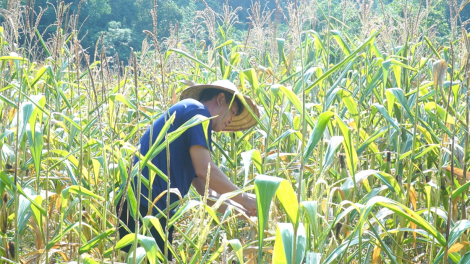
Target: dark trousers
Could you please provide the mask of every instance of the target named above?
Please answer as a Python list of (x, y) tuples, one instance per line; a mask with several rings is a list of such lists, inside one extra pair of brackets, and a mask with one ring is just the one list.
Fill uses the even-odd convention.
[[(120, 219), (128, 228), (131, 232), (135, 232), (135, 219), (128, 212), (127, 200), (125, 201), (123, 207), (122, 213)], [(151, 224), (150, 230), (151, 234), (155, 240), (158, 246), (162, 253), (164, 252), (164, 240), (159, 234), (155, 227)], [(124, 227), (120, 225), (119, 228), (119, 232), (120, 238), (122, 238), (129, 233)], [(169, 228), (168, 234), (168, 238), (171, 246), (173, 238), (172, 236), (174, 228), (173, 226)], [(140, 213), (144, 218), (147, 214), (148, 208), (144, 206), (140, 206)], [(164, 231), (166, 227), (166, 219), (163, 217), (159, 219)], [(124, 251), (128, 253), (132, 245), (127, 246), (120, 249)], [(172, 260), (172, 255), (169, 251), (168, 260)], [(139, 226), (143, 226), (140, 220), (139, 221)], [(119, 204), (116, 210), (119, 211)]]

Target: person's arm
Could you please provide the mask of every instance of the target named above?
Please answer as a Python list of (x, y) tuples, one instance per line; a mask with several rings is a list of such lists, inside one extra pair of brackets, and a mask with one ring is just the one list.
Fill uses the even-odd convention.
[[(247, 210), (243, 208), (243, 206), (229, 199), (220, 205), (217, 211), (220, 213), (224, 213), (229, 205), (233, 206), (237, 211), (242, 212), (247, 215), (249, 215), (248, 214)], [(192, 182), (192, 184), (198, 193), (202, 196), (204, 196), (205, 189), (206, 185), (206, 183), (199, 178), (195, 177)], [(208, 198), (207, 203), (210, 207), (216, 203), (214, 200), (218, 200), (221, 196), (216, 192), (214, 191), (209, 188), (208, 191)], [(246, 217), (241, 215), (240, 219), (246, 219)]]
[[(208, 149), (202, 146), (198, 145), (194, 145), (190, 147), (190, 154), (194, 169), (197, 176), (202, 183), (203, 188), (205, 184), (208, 171), (208, 166), (210, 163), (210, 175), (209, 188), (216, 192), (220, 194), (228, 193), (234, 191), (239, 190), (239, 188), (231, 182), (227, 176), (215, 165), (212, 160)], [(232, 200), (238, 203), (244, 207), (247, 212), (248, 216), (256, 216), (257, 205), (255, 196), (242, 193), (232, 198)]]
[[(200, 179), (202, 178), (196, 177), (195, 177), (192, 182), (192, 184), (198, 193), (202, 196), (204, 196), (205, 188), (206, 183)], [(208, 198), (218, 199), (221, 196), (214, 191), (209, 188), (208, 191)], [(218, 209), (218, 212), (222, 213), (226, 211), (227, 206), (226, 204), (222, 204)], [(210, 199), (208, 199), (207, 202), (207, 204), (211, 206), (215, 204), (215, 202)]]

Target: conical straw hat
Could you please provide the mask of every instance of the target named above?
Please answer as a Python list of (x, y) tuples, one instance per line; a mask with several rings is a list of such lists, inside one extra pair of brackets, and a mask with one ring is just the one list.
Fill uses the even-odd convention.
[[(241, 101), (244, 99), (246, 103), (250, 108), (253, 113), (259, 118), (259, 111), (257, 105), (247, 96), (242, 95), (238, 90), (235, 84), (227, 80), (219, 80), (209, 84), (196, 84), (191, 86), (187, 88), (182, 92), (180, 96), (180, 100), (191, 98), (199, 100), (201, 92), (205, 89), (210, 88), (214, 88), (229, 92), (236, 95)], [(246, 107), (244, 106), (242, 111), (239, 115), (232, 117), (232, 122), (229, 126), (225, 127), (224, 131), (239, 131), (244, 130), (256, 125), (257, 121)]]

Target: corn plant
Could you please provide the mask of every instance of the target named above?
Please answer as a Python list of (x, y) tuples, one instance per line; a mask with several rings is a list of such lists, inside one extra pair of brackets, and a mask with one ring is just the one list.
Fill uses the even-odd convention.
[[(0, 28), (0, 169), (0, 261), (15, 263), (85, 262), (168, 263), (168, 253), (174, 256), (173, 263), (406, 263), (468, 263), (469, 255), (467, 208), (469, 181), (469, 108), (468, 73), (470, 46), (466, 30), (440, 48), (427, 37), (411, 37), (399, 46), (382, 45), (385, 29), (369, 31), (366, 37), (350, 36), (333, 22), (324, 10), (319, 10), (327, 19), (327, 28), (322, 30), (307, 28), (297, 5), (289, 2), (286, 12), (279, 6), (291, 33), (270, 38), (262, 32), (266, 25), (253, 23), (253, 39), (230, 39), (225, 31), (231, 24), (217, 28), (223, 38), (214, 38), (211, 46), (176, 44), (169, 39), (160, 44), (154, 32), (146, 32), (153, 41), (153, 48), (132, 55), (127, 64), (121, 63), (119, 56), (108, 58), (104, 49), (94, 61), (80, 45), (76, 29), (60, 30), (48, 40), (36, 31), (32, 36), (41, 44), (43, 59), (34, 62), (26, 49), (16, 49), (18, 43), (7, 24)], [(261, 113), (256, 126), (245, 131), (213, 135), (213, 160), (242, 190), (222, 195), (212, 207), (207, 204), (207, 195), (201, 196), (193, 189), (170, 207), (178, 210), (170, 219), (167, 210), (155, 215), (138, 213), (140, 190), (129, 186), (135, 177), (149, 187), (156, 176), (168, 180), (168, 176), (149, 161), (191, 126), (208, 124), (208, 118), (194, 118), (172, 133), (166, 132), (174, 117), (168, 119), (164, 130), (159, 133), (145, 157), (139, 153), (138, 141), (147, 127), (177, 100), (179, 93), (191, 83), (209, 83), (220, 78), (235, 81), (241, 92), (256, 100)], [(240, 220), (241, 213), (231, 206), (224, 214), (216, 213), (220, 204), (241, 192), (254, 192), (257, 196), (258, 218)], [(175, 228), (175, 241), (160, 249), (148, 231), (153, 225), (164, 239), (168, 234), (158, 220), (163, 217)], [(142, 224), (125, 237), (118, 237), (116, 230), (120, 213), (140, 217)], [(119, 254), (120, 249), (132, 244), (132, 250), (126, 257)], [(123, 197), (129, 202), (129, 212), (119, 210)], [(140, 173), (145, 166), (149, 167), (151, 176), (148, 181)], [(206, 18), (214, 12), (207, 5)], [(132, 164), (136, 154), (141, 162)], [(62, 13), (70, 6), (61, 5)], [(256, 41), (266, 37), (264, 44)]]

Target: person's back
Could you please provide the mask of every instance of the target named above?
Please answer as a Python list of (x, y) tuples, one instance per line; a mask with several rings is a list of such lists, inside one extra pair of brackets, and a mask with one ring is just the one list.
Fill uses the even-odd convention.
[[(204, 146), (211, 151), (211, 124), (209, 124), (207, 131), (207, 139), (203, 130), (203, 126), (199, 124), (188, 129), (179, 137), (172, 142), (169, 147), (170, 158), (169, 160), (170, 168), (169, 172), (167, 166), (168, 162), (166, 148), (152, 159), (152, 164), (154, 165), (167, 175), (170, 174), (171, 188), (177, 188), (183, 195), (188, 192), (195, 174), (194, 168), (190, 156), (189, 148), (194, 145), (199, 145)], [(203, 104), (196, 100), (192, 99), (185, 99), (172, 106), (166, 113), (162, 115), (154, 122), (152, 134), (152, 144), (154, 143), (169, 117), (175, 114), (175, 118), (167, 133), (171, 133), (193, 117), (199, 115), (210, 117), (210, 113)], [(147, 198), (153, 201), (160, 193), (167, 190), (167, 182), (159, 176), (155, 175), (152, 191), (150, 196), (147, 188), (143, 183), (141, 186), (141, 195), (140, 204), (148, 209), (148, 202)], [(149, 127), (140, 142), (140, 152), (144, 157), (150, 148), (150, 135), (151, 131)], [(163, 211), (166, 207), (166, 195), (155, 204)], [(149, 180), (149, 170), (146, 166), (142, 171), (142, 175)], [(170, 204), (178, 200), (177, 194), (171, 194)], [(137, 177), (134, 180), (134, 193), (136, 189)], [(153, 208), (153, 214), (157, 214), (157, 210)], [(137, 162), (138, 158), (134, 160)]]

